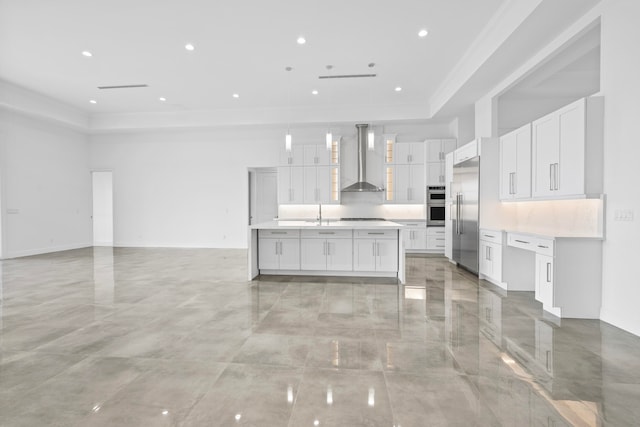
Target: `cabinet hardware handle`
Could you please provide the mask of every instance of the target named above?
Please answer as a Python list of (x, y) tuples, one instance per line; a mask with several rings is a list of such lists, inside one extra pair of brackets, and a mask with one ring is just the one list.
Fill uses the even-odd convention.
[(552, 282), (551, 281), (551, 276), (550, 278), (551, 272), (551, 263), (547, 263), (547, 278), (546, 278), (548, 283)]
[(491, 247), (488, 246), (487, 248), (488, 250), (488, 260), (491, 261), (492, 259), (491, 251)]
[(327, 241), (323, 242), (323, 255), (327, 255), (327, 249), (326, 251), (327, 247), (326, 249), (327, 242), (325, 242)]
[(544, 249), (550, 248), (548, 246), (540, 245), (537, 246), (540, 248), (546, 248)]
[(515, 239), (515, 241), (521, 243), (526, 244), (530, 244), (530, 242), (521, 240)]
[(319, 234), (326, 235), (332, 235), (336, 233), (334, 232), (319, 232)]
[(554, 177), (553, 170), (553, 164), (550, 164), (549, 167), (549, 177), (550, 181), (549, 190), (552, 191), (553, 191), (553, 175)]
[(376, 254), (375, 253), (375, 242), (372, 242), (372, 255), (374, 258)]
[(373, 235), (384, 235), (384, 232), (369, 232), (366, 234)]
[(287, 158), (287, 163), (290, 164), (292, 164), (292, 158), (290, 157)]
[(283, 235), (288, 233), (285, 231), (273, 231), (269, 232), (272, 234)]
[(378, 243), (376, 243), (376, 256), (380, 256), (380, 244)]
[(513, 194), (515, 195), (517, 192), (517, 172), (513, 172)]
[(559, 167), (559, 163), (555, 163), (554, 171), (555, 173), (554, 185), (554, 189), (557, 190), (559, 189), (558, 180), (559, 182), (559, 171), (558, 173)]
[(546, 368), (549, 372), (551, 370), (550, 367), (550, 352), (548, 349), (546, 352)]
[(493, 238), (496, 236), (485, 234), (483, 235), (486, 237)]

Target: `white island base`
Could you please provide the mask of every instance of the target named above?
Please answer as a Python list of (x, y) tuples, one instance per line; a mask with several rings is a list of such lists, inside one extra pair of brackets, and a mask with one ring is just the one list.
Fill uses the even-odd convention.
[(252, 225), (249, 230), (248, 272), (250, 281), (260, 274), (267, 275), (340, 276), (355, 277), (379, 277), (396, 278), (401, 283), (405, 283), (405, 256), (401, 230), (403, 225), (388, 221), (271, 221), (264, 223)]

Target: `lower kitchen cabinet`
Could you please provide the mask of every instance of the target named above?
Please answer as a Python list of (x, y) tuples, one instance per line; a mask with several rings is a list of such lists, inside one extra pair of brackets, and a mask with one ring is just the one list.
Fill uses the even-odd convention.
[(325, 231), (303, 230), (301, 236), (300, 253), (302, 270), (329, 271), (353, 271), (353, 243), (351, 230), (345, 231), (340, 230), (334, 231)]
[(537, 253), (535, 257), (536, 266), (535, 287), (536, 285), (535, 294), (535, 299), (542, 303), (544, 307), (554, 307), (554, 287), (553, 283), (554, 265), (554, 261), (553, 257), (539, 254)]
[(480, 277), (504, 288), (502, 269), (503, 248), (502, 244), (503, 240), (503, 232), (496, 230), (481, 229), (479, 237), (479, 273)]
[(274, 236), (260, 237), (259, 242), (259, 268), (270, 270), (296, 270), (300, 269), (300, 241), (298, 236), (285, 235), (278, 237)]
[(430, 251), (436, 251), (444, 254), (445, 246), (445, 227), (427, 227), (427, 243), (426, 248)]
[(398, 270), (398, 239), (397, 230), (373, 231), (375, 230), (356, 230), (354, 238), (354, 271), (363, 271), (392, 272)]
[(402, 224), (406, 227), (402, 228), (404, 247), (407, 252), (424, 252), (427, 248), (427, 236), (426, 221), (394, 221)]

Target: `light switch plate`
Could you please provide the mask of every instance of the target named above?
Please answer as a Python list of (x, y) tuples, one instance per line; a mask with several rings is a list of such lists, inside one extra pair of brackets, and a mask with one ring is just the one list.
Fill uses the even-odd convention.
[(614, 220), (617, 221), (634, 221), (634, 211), (630, 209), (619, 209), (614, 211)]

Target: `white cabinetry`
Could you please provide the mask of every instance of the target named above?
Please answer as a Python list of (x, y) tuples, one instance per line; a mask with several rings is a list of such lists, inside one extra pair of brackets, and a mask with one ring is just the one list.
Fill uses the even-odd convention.
[(398, 230), (355, 230), (354, 235), (354, 271), (387, 272), (398, 271)]
[(445, 158), (447, 154), (456, 149), (456, 139), (437, 139), (435, 140), (426, 140), (426, 185), (444, 185), (446, 181), (446, 177)]
[(299, 166), (282, 166), (278, 168), (278, 204), (300, 204), (304, 202), (304, 168)]
[(585, 197), (586, 194), (602, 193), (603, 113), (603, 100), (600, 96), (581, 99), (537, 120), (532, 123), (532, 192), (534, 198), (552, 198)]
[[(543, 309), (559, 317), (599, 319), (601, 305), (602, 271), (602, 240), (594, 238), (544, 237), (520, 233), (508, 233), (507, 240), (507, 246), (526, 250), (534, 254), (534, 281), (535, 299), (543, 303)], [(518, 270), (527, 272), (527, 266), (523, 264), (517, 266)], [(522, 262), (513, 257), (514, 262)]]
[(337, 187), (339, 178), (338, 172), (340, 168), (333, 166), (308, 166), (304, 168), (304, 181), (303, 200), (305, 204), (315, 204), (320, 203), (324, 204), (339, 203), (339, 191)]
[(431, 252), (435, 251), (440, 253), (444, 253), (445, 247), (445, 227), (427, 227), (427, 249)]
[(393, 158), (394, 159), (393, 163), (398, 164), (425, 164), (425, 159), (424, 142), (395, 142), (395, 154)]
[(402, 230), (403, 236), (403, 241), (405, 245), (405, 250), (408, 252), (424, 252), (427, 248), (427, 234), (426, 221), (394, 221), (404, 225), (405, 226)]
[(299, 230), (259, 230), (259, 268), (267, 270), (300, 270), (300, 242), (299, 238), (300, 234)]
[(531, 197), (531, 124), (528, 124), (516, 130), (504, 135), (500, 139), (500, 200), (526, 199)]
[(333, 271), (353, 271), (353, 242), (351, 230), (328, 230), (324, 231), (308, 230), (301, 230), (301, 269), (322, 271), (326, 270)]
[(425, 191), (424, 168), (423, 164), (401, 164), (389, 167), (392, 171), (392, 180), (387, 182), (387, 201), (392, 202), (406, 204), (420, 204), (424, 203)]
[(303, 161), (305, 166), (314, 165), (329, 165), (331, 162), (331, 150), (327, 150), (325, 145), (303, 145)]
[(283, 149), (280, 152), (279, 161), (279, 165), (284, 166), (302, 166), (304, 163), (304, 146), (300, 145), (293, 145), (290, 151)]
[(502, 273), (503, 231), (485, 229), (481, 229), (479, 237), (479, 274), (480, 278), (487, 280), (494, 284), (506, 289), (506, 287), (503, 282)]

